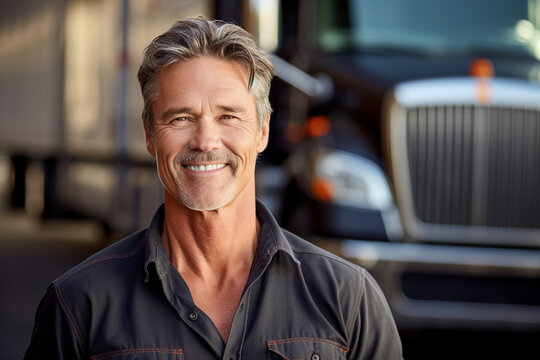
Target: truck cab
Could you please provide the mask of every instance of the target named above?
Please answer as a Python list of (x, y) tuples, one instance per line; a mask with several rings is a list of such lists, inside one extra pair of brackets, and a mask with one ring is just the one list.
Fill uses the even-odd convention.
[[(274, 130), (271, 156), (282, 157), (287, 174), (280, 215), (282, 225), (318, 244), (367, 268), (381, 284), (400, 328), (425, 327), (540, 330), (540, 114), (540, 2), (510, 0), (437, 2), (426, 0), (377, 2), (372, 0), (298, 1), (280, 2), (280, 42), (276, 54), (305, 73), (324, 88), (319, 95), (287, 85), (278, 78), (273, 86)], [(281, 63), (276, 61), (276, 75), (287, 82), (287, 76), (281, 76)]]

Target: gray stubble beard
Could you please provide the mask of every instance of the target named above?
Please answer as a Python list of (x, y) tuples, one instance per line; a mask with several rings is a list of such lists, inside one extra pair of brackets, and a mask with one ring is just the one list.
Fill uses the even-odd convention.
[[(223, 150), (217, 150), (209, 152), (194, 151), (179, 153), (174, 160), (175, 166), (178, 173), (185, 163), (215, 162), (226, 163), (231, 169), (233, 175), (237, 172), (237, 157), (230, 151), (225, 149)], [(220, 203), (216, 204), (211, 201), (202, 201), (190, 195), (190, 191), (185, 184), (179, 181), (178, 176), (175, 182), (176, 188), (176, 194), (172, 194), (178, 201), (188, 208), (195, 211), (209, 211), (216, 210), (226, 205), (232, 201), (235, 193), (228, 195), (226, 199)]]

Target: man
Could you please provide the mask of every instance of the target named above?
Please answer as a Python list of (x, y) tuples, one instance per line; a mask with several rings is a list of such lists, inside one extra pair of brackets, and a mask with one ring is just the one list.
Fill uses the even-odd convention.
[(41, 302), (26, 359), (298, 359), (401, 359), (401, 345), (394, 322), (382, 293), (372, 278), (361, 268), (322, 250), (280, 228), (270, 213), (255, 197), (254, 171), (257, 157), (268, 145), (270, 109), (268, 97), (273, 68), (267, 57), (256, 45), (248, 33), (234, 25), (195, 18), (179, 22), (148, 45), (138, 74), (144, 99), (143, 117), (148, 151), (156, 160), (158, 173), (165, 190), (165, 200), (149, 227), (124, 239), (91, 257), (53, 282)]

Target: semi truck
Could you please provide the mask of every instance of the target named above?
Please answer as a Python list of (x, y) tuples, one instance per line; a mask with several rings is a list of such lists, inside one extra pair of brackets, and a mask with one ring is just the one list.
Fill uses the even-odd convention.
[[(540, 1), (450, 1), (296, 0), (281, 3), (281, 39), (277, 54), (312, 77), (324, 90), (319, 97), (294, 88), (283, 89), (277, 84), (275, 124), (290, 141), (282, 146), (287, 174), (283, 189), (282, 224), (318, 244), (368, 268), (382, 286), (400, 329), (435, 328), (539, 331), (540, 327), (540, 30)], [(285, 90), (288, 106), (280, 106)]]

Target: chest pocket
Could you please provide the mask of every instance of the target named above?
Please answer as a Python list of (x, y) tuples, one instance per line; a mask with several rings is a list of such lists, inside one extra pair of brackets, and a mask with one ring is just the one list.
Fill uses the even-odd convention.
[(271, 340), (267, 340), (268, 352), (267, 359), (276, 360), (342, 360), (346, 359), (346, 355), (348, 348), (338, 343), (329, 340), (312, 338), (289, 338), (291, 339)]
[(172, 349), (150, 348), (139, 348), (137, 349), (128, 349), (109, 352), (97, 355), (91, 356), (91, 360), (160, 360), (184, 360), (184, 354), (183, 349)]

